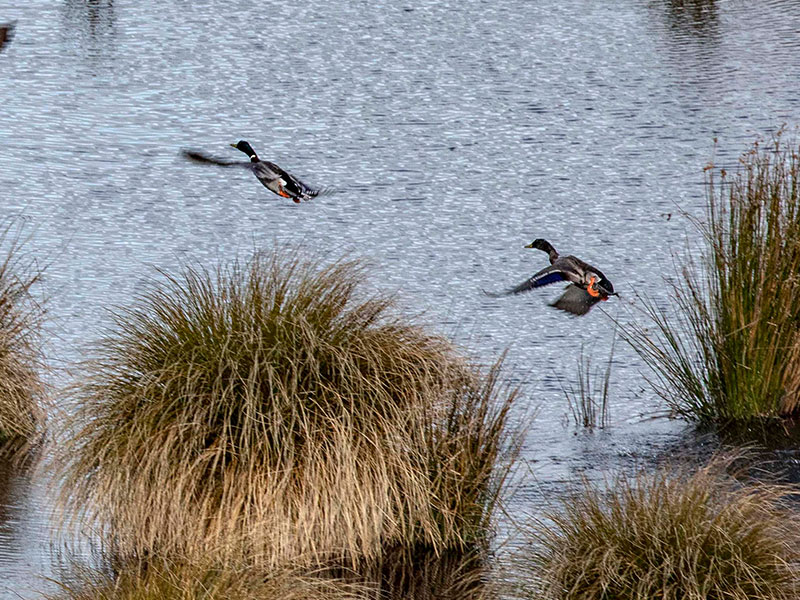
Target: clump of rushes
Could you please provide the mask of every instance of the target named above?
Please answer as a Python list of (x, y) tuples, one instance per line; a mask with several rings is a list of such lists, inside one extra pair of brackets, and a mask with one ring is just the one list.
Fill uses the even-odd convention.
[(33, 260), (28, 260), (23, 252), (19, 231), (14, 231), (12, 226), (6, 226), (0, 233), (0, 243), (10, 242), (7, 254), (0, 264), (0, 455), (21, 457), (35, 440), (43, 418), (42, 404), (44, 393), (40, 372), (43, 363), (41, 353), (39, 332), (44, 310), (31, 294), (31, 290), (39, 280), (40, 274)]
[(708, 219), (700, 226), (706, 248), (699, 262), (700, 274), (693, 269), (699, 265), (689, 263), (672, 287), (671, 300), (675, 310), (668, 312), (651, 301), (644, 304), (653, 328), (638, 326), (626, 332), (626, 337), (655, 373), (654, 387), (676, 413), (706, 423), (733, 424), (798, 416), (800, 412), (800, 231), (800, 153), (781, 140), (780, 134), (772, 145), (763, 149), (758, 143), (742, 157), (739, 171), (731, 176), (722, 170), (720, 183), (715, 182), (713, 167), (708, 169)]
[(573, 420), (576, 425), (591, 429), (597, 428), (604, 429), (609, 425), (608, 410), (608, 401), (610, 381), (616, 337), (613, 337), (605, 372), (600, 374), (592, 369), (591, 358), (586, 356), (582, 347), (577, 363), (577, 372), (578, 378), (577, 389), (570, 383), (568, 388), (563, 388)]
[(609, 490), (588, 483), (557, 510), (531, 528), (534, 551), (522, 562), (540, 584), (529, 587), (527, 597), (545, 600), (621, 599), (630, 600), (680, 600), (690, 598), (744, 600), (787, 600), (799, 597), (800, 529), (796, 512), (782, 506), (789, 492), (786, 488), (762, 484), (743, 488), (722, 473), (730, 461), (718, 459), (691, 476), (667, 469), (634, 477), (620, 477)]
[(505, 426), (514, 392), (497, 392), (497, 367), (485, 376), (470, 367), (448, 341), (395, 314), (391, 298), (363, 295), (364, 269), (357, 261), (339, 261), (327, 267), (288, 252), (278, 252), (212, 271), (189, 267), (141, 297), (134, 308), (116, 313), (116, 326), (106, 336), (74, 392), (77, 408), (61, 454), (65, 513), (95, 528), (118, 556), (212, 556), (265, 566), (298, 562), (353, 565), (378, 558), (388, 548), (453, 550), (482, 541), (514, 454)]

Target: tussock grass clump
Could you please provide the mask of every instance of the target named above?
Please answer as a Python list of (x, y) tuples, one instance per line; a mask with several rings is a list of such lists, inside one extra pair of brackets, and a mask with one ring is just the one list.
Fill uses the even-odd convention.
[(378, 558), (386, 548), (430, 548), (437, 552), (476, 544), (485, 534), (509, 462), (503, 462), (506, 420), (513, 393), (497, 400), (495, 368), (487, 378), (473, 370), (446, 340), (396, 315), (390, 298), (362, 296), (364, 270), (357, 261), (341, 261), (327, 267), (280, 251), (211, 272), (191, 267), (142, 296), (134, 308), (116, 313), (116, 328), (108, 333), (74, 393), (78, 405), (60, 465), (66, 512), (92, 527), (123, 556), (213, 556), (240, 561), (243, 557), (257, 565), (339, 562), (353, 564)]
[(627, 338), (656, 374), (654, 387), (678, 414), (704, 422), (727, 424), (800, 415), (800, 217), (800, 153), (778, 137), (772, 146), (763, 148), (758, 143), (742, 157), (740, 170), (732, 176), (722, 171), (720, 185), (715, 182), (711, 167), (708, 171), (708, 219), (700, 228), (705, 240), (705, 250), (698, 264), (687, 264), (672, 290), (671, 299), (675, 312), (668, 312), (649, 301), (644, 309), (655, 326), (652, 331), (642, 326), (627, 332)]
[(788, 600), (798, 597), (800, 538), (797, 514), (780, 506), (788, 493), (786, 488), (763, 485), (742, 488), (721, 475), (728, 462), (718, 460), (689, 477), (665, 468), (654, 474), (641, 474), (634, 478), (620, 477), (608, 491), (586, 482), (585, 488), (564, 502), (562, 509), (549, 515), (532, 530), (536, 550), (525, 562), (542, 584), (529, 597), (571, 600), (589, 599), (662, 600), (694, 599), (727, 600)]
[(44, 397), (44, 387), (39, 373), (43, 363), (40, 345), (39, 331), (44, 311), (31, 294), (31, 289), (39, 281), (40, 273), (33, 262), (26, 259), (22, 251), (22, 244), (19, 235), (13, 233), (9, 226), (0, 232), (0, 243), (10, 241), (8, 252), (0, 264), (0, 455), (17, 457), (34, 441), (43, 418), (42, 402)]

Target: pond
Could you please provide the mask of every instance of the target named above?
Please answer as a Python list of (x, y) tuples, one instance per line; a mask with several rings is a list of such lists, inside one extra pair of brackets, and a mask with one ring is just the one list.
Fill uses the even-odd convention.
[[(573, 425), (562, 388), (576, 379), (580, 351), (603, 366), (615, 337), (615, 322), (637, 318), (635, 293), (666, 300), (664, 277), (674, 273), (674, 259), (698, 241), (688, 217), (704, 215), (703, 167), (710, 161), (730, 167), (753, 140), (800, 122), (800, 14), (794, 2), (627, 0), (612, 3), (503, 0), (497, 2), (412, 0), (388, 5), (357, 0), (254, 3), (197, 1), (30, 0), (0, 9), (0, 22), (16, 20), (16, 37), (0, 51), (0, 207), (5, 217), (25, 224), (27, 252), (46, 268), (42, 291), (48, 299), (47, 351), (56, 390), (70, 381), (70, 371), (110, 322), (107, 308), (128, 305), (161, 268), (172, 271), (188, 260), (208, 265), (280, 244), (296, 244), (333, 259), (347, 253), (370, 260), (374, 288), (396, 293), (405, 311), (416, 314), (488, 363), (508, 347), (508, 376), (524, 390), (515, 418), (529, 426), (523, 449), (524, 473), (509, 501), (515, 513), (537, 512), (582, 473), (594, 476), (651, 462), (693, 441), (685, 423), (664, 419), (665, 407), (643, 381), (641, 361), (617, 340), (612, 367), (609, 429), (591, 434)], [(36, 597), (54, 575), (50, 495), (42, 477), (3, 472), (0, 476), (0, 597)], [(513, 297), (491, 298), (482, 293), (513, 287), (547, 264), (545, 254), (523, 247), (538, 237), (601, 268), (621, 294), (580, 319), (546, 307), (560, 291), (552, 287)], [(262, 158), (274, 161), (310, 184), (334, 191), (299, 205), (273, 195), (246, 172), (191, 164), (179, 156), (182, 148), (196, 148), (222, 158), (244, 159), (229, 143), (249, 140)]]

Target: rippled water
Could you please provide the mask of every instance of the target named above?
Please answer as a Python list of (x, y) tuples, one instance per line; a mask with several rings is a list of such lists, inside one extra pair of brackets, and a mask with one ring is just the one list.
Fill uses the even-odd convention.
[[(530, 472), (512, 500), (520, 511), (535, 511), (579, 472), (601, 472), (666, 453), (681, 440), (682, 424), (646, 418), (664, 409), (642, 381), (640, 362), (618, 343), (612, 381), (611, 430), (595, 435), (576, 432), (569, 423), (560, 381), (574, 379), (581, 346), (599, 363), (607, 357), (614, 324), (600, 309), (579, 320), (545, 307), (558, 289), (496, 300), (480, 293), (518, 283), (546, 264), (544, 254), (522, 247), (539, 236), (601, 268), (624, 296), (602, 306), (611, 317), (629, 319), (633, 291), (664, 298), (662, 275), (672, 272), (671, 251), (681, 251), (691, 230), (681, 211), (700, 216), (703, 209), (702, 167), (716, 154), (717, 163), (731, 164), (754, 138), (800, 122), (800, 14), (794, 2), (624, 0), (619, 2), (411, 1), (387, 7), (365, 1), (249, 2), (66, 0), (28, 0), (21, 6), (0, 5), (0, 21), (17, 19), (16, 39), (0, 52), (0, 199), (3, 214), (27, 220), (30, 252), (47, 266), (45, 284), (50, 309), (48, 356), (57, 369), (73, 364), (107, 321), (106, 306), (127, 304), (153, 274), (152, 264), (170, 270), (187, 258), (209, 264), (281, 242), (301, 243), (333, 258), (347, 251), (372, 260), (375, 286), (397, 292), (404, 305), (490, 361), (508, 346), (515, 376), (524, 388), (519, 417), (539, 409), (524, 446)], [(0, 479), (0, 597), (28, 596), (49, 585), (38, 577), (51, 576), (48, 495), (35, 478), (6, 473)], [(182, 146), (240, 159), (228, 144), (244, 137), (261, 153), (311, 184), (334, 187), (338, 192), (299, 206), (273, 196), (248, 174), (188, 164), (178, 156)]]

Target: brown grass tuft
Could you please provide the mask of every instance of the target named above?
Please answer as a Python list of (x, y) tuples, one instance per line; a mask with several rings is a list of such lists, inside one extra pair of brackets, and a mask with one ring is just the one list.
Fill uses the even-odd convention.
[(608, 491), (587, 483), (581, 491), (563, 502), (563, 507), (532, 526), (533, 550), (524, 563), (541, 585), (531, 587), (529, 597), (565, 600), (613, 599), (640, 600), (656, 598), (664, 600), (701, 599), (754, 600), (787, 600), (797, 598), (800, 554), (800, 531), (797, 513), (784, 506), (790, 491), (783, 487), (762, 484), (745, 487), (724, 476), (724, 470), (732, 461), (718, 460), (691, 476), (672, 470), (662, 470), (654, 474), (641, 474), (635, 478), (620, 477)]
[(279, 251), (212, 272), (191, 267), (141, 297), (134, 308), (116, 313), (116, 328), (106, 336), (73, 393), (79, 406), (63, 447), (62, 479), (66, 512), (91, 527), (121, 556), (211, 556), (263, 566), (300, 562), (357, 564), (378, 558), (386, 548), (427, 548), (437, 552), (467, 547), (483, 540), (510, 460), (503, 453), (507, 447), (506, 421), (513, 393), (497, 398), (496, 367), (487, 378), (470, 367), (449, 342), (396, 315), (389, 298), (363, 295), (364, 270), (358, 262), (342, 261), (326, 266)]
[(44, 417), (42, 406), (44, 398), (44, 386), (40, 376), (43, 363), (40, 345), (39, 331), (44, 312), (43, 308), (30, 294), (41, 275), (34, 262), (25, 255), (19, 231), (9, 225), (0, 232), (0, 243), (7, 243), (9, 247), (6, 255), (0, 264), (0, 455), (20, 457), (37, 436)]

